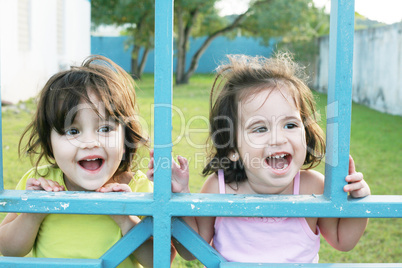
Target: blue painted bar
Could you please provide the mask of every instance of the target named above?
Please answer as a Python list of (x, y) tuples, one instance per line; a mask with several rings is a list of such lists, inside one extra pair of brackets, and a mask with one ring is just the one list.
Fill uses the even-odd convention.
[(350, 135), (351, 127), (352, 84), (353, 56), (354, 18), (354, 0), (331, 0), (330, 28), (330, 48), (329, 71), (327, 118), (327, 144), (325, 174), (325, 186), (324, 195), (333, 200), (338, 202), (342, 202), (346, 201), (347, 193), (343, 192), (344, 179), (348, 173)]
[(370, 218), (402, 218), (402, 196), (380, 195), (369, 196), (361, 199), (351, 199), (340, 204), (327, 199), (324, 195), (311, 196), (305, 195), (296, 196), (288, 195), (279, 196), (277, 195), (249, 195), (189, 194), (176, 194), (172, 196), (171, 204), (173, 216), (249, 216), (261, 217), (265, 216), (274, 217), (330, 217), (351, 218), (355, 217)]
[(152, 215), (153, 211), (153, 193), (108, 193), (86, 192), (56, 192), (34, 191), (4, 190), (0, 196), (0, 212), (14, 212), (51, 213), (74, 214), (95, 214), (112, 215), (116, 214), (135, 215), (144, 215), (142, 216)]
[(221, 263), (227, 261), (213, 248), (200, 236), (180, 218), (174, 218), (172, 221), (172, 235), (196, 257), (205, 267), (212, 268), (219, 268)]
[(95, 193), (67, 192), (51, 193), (35, 191), (23, 191), (5, 190), (0, 197), (0, 212), (24, 212), (47, 213), (78, 214), (97, 214), (110, 215), (114, 214), (129, 215), (160, 215), (168, 217), (175, 216), (212, 216), (216, 215), (227, 216), (241, 216), (302, 217), (358, 217), (381, 218), (402, 218), (402, 195), (373, 195), (360, 199), (348, 199), (341, 203), (329, 199), (322, 195), (253, 195), (187, 194), (173, 194), (171, 200), (163, 204), (153, 200), (153, 195), (149, 193), (140, 194), (136, 193)]
[(227, 262), (220, 265), (221, 268), (228, 268), (237, 267), (241, 268), (250, 267), (286, 267), (290, 268), (292, 267), (315, 268), (348, 268), (355, 267), (360, 268), (358, 267), (365, 268), (374, 268), (397, 267), (401, 268), (401, 264), (397, 263), (304, 263), (300, 264), (294, 263), (295, 264), (290, 263), (286, 264), (280, 263), (265, 264), (253, 263), (233, 263)]
[(104, 254), (100, 259), (103, 260), (104, 267), (116, 267), (123, 261), (135, 250), (147, 240), (150, 238), (153, 232), (153, 222), (151, 217), (147, 217), (138, 224), (133, 228)]
[(0, 266), (3, 268), (13, 267), (18, 267), (22, 268), (24, 267), (28, 268), (37, 267), (47, 267), (52, 268), (56, 267), (61, 268), (80, 267), (93, 268), (103, 268), (102, 260), (98, 259), (73, 259), (51, 258), (47, 258), (15, 257), (0, 257)]
[[(0, 91), (0, 151), (1, 149), (0, 156), (0, 194), (4, 189), (3, 172), (3, 156), (2, 133), (2, 115), (1, 95), (1, 90)], [(1, 75), (0, 77), (0, 83), (1, 81)], [(0, 67), (1, 69), (1, 65)], [(1, 88), (1, 85), (0, 87)]]
[(154, 200), (155, 204), (153, 213), (154, 221), (154, 267), (170, 267), (171, 229), (171, 219), (168, 212), (165, 208), (169, 203), (171, 195), (171, 183), (172, 121), (173, 77), (173, 0), (155, 0), (155, 61), (154, 102), (155, 106), (154, 111), (154, 146), (155, 150), (154, 175)]

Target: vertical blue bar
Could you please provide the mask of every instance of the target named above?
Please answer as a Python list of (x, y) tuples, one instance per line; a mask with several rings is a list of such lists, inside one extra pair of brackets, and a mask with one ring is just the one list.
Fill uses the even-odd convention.
[(328, 99), (327, 114), (327, 150), (326, 155), (325, 178), (326, 176), (324, 195), (332, 200), (341, 202), (345, 200), (348, 195), (342, 190), (345, 183), (344, 179), (348, 173), (348, 163), (351, 123), (352, 83), (353, 59), (354, 14), (354, 0), (331, 0), (330, 30), (330, 48), (329, 71)]
[(154, 101), (155, 105), (154, 112), (154, 135), (155, 159), (154, 166), (155, 170), (154, 177), (154, 200), (155, 204), (154, 219), (154, 267), (170, 267), (171, 223), (171, 219), (168, 210), (171, 193), (171, 161), (172, 122), (171, 117), (173, 77), (173, 0), (155, 0), (155, 82)]
[(2, 109), (1, 102), (1, 64), (0, 62), (0, 191), (1, 193), (4, 189), (3, 171), (3, 153), (2, 136), (3, 138), (2, 131), (2, 116), (1, 107)]

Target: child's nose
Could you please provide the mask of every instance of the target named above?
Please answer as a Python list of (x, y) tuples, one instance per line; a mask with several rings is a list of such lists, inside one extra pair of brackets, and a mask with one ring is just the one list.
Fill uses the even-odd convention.
[(98, 147), (100, 147), (100, 143), (98, 135), (94, 134), (88, 134), (88, 133), (86, 134), (81, 136), (80, 139), (80, 148), (83, 149), (90, 149)]
[(271, 146), (278, 146), (283, 144), (286, 143), (286, 138), (285, 136), (280, 129), (274, 128), (271, 132), (271, 134), (269, 138), (268, 145)]

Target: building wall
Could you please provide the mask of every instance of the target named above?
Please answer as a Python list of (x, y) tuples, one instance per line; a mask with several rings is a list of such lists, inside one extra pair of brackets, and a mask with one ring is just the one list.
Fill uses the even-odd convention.
[[(386, 26), (355, 31), (354, 42), (353, 79), (352, 97), (355, 102), (363, 104), (379, 111), (395, 115), (402, 115), (402, 22)], [(320, 51), (314, 85), (317, 90), (323, 92), (327, 92), (328, 84), (329, 36), (319, 39)]]
[(86, 0), (0, 0), (0, 76), (2, 100), (16, 102), (34, 97), (43, 86), (50, 76), (59, 71), (67, 68), (73, 64), (79, 64), (86, 56), (90, 55), (90, 1)]
[[(267, 57), (271, 55), (273, 48), (273, 44), (267, 47), (260, 44), (260, 40), (253, 38), (241, 37), (231, 40), (225, 37), (218, 37), (210, 45), (200, 59), (196, 73), (211, 73), (225, 59), (225, 55), (230, 54), (247, 54), (252, 56), (259, 55)], [(131, 70), (131, 54), (132, 47), (127, 47), (126, 43), (127, 37), (125, 36), (91, 36), (91, 50), (92, 54), (99, 54), (110, 58), (130, 73)], [(191, 59), (204, 40), (204, 38), (198, 38), (196, 39), (191, 39), (190, 48), (188, 54), (186, 63), (188, 69)], [(144, 71), (146, 73), (154, 73), (154, 55), (153, 50), (149, 55)], [(176, 60), (174, 57), (174, 69), (176, 64)]]

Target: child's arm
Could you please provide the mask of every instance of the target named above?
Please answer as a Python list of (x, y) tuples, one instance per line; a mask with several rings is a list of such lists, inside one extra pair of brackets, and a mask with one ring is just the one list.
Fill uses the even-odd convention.
[[(319, 218), (318, 224), (322, 234), (329, 244), (338, 250), (344, 251), (348, 251), (354, 248), (363, 234), (366, 228), (368, 222), (368, 218)], [(357, 173), (355, 169), (355, 165), (353, 160), (350, 156), (349, 163), (349, 175), (344, 179), (349, 183), (344, 187), (344, 191), (349, 193), (354, 198), (364, 197), (370, 195), (370, 189), (367, 183), (364, 181), (362, 173)]]
[[(22, 213), (18, 215), (17, 213), (8, 213), (0, 225), (0, 252), (5, 256), (16, 256), (20, 257), (28, 254), (32, 248), (34, 243), (40, 226), (43, 220), (48, 214), (32, 213)], [(42, 178), (37, 179), (31, 178), (27, 180), (26, 187), (27, 190), (38, 190), (55, 191), (53, 192), (64, 190), (64, 187), (53, 181)]]
[[(179, 155), (177, 158), (179, 165), (172, 158), (172, 184), (171, 189), (173, 193), (190, 193), (189, 184), (189, 174), (188, 163), (187, 159)], [(194, 260), (195, 258), (187, 249), (180, 244), (177, 240), (173, 239), (173, 243), (175, 247), (179, 253), (184, 259), (189, 260)], [(152, 149), (150, 152), (150, 161), (148, 167), (149, 168), (146, 174), (149, 180), (153, 181), (154, 177), (154, 153)], [(194, 230), (198, 233), (198, 227), (196, 222), (195, 217), (182, 217), (185, 222)]]
[[(196, 221), (194, 225), (198, 228), (196, 229), (191, 225), (190, 225), (207, 243), (211, 243), (214, 233), (214, 229), (215, 217), (196, 217), (195, 219)], [(207, 193), (218, 194), (219, 192), (218, 179), (216, 174), (212, 174), (212, 175), (208, 177), (201, 190), (201, 193)], [(189, 260), (193, 260), (194, 256), (186, 250), (182, 250), (178, 248), (179, 253), (184, 259)], [(185, 217), (185, 221), (189, 217)], [(193, 218), (195, 217), (190, 217)]]
[(46, 214), (34, 214), (22, 213), (19, 215), (16, 213), (9, 213), (2, 222), (0, 226), (0, 252), (5, 256), (9, 256), (22, 257), (28, 254), (31, 250), (35, 241), (39, 228), (43, 220), (46, 216)]
[[(140, 264), (145, 267), (153, 267), (153, 239), (151, 238), (146, 241), (133, 252), (133, 255)], [(141, 221), (139, 217), (130, 215), (109, 215), (119, 226), (121, 230), (123, 236)], [(131, 192), (131, 188), (127, 184), (121, 183), (108, 183), (95, 191), (100, 192), (106, 193), (107, 192)], [(175, 250), (172, 246), (171, 262), (172, 262), (176, 254)]]

